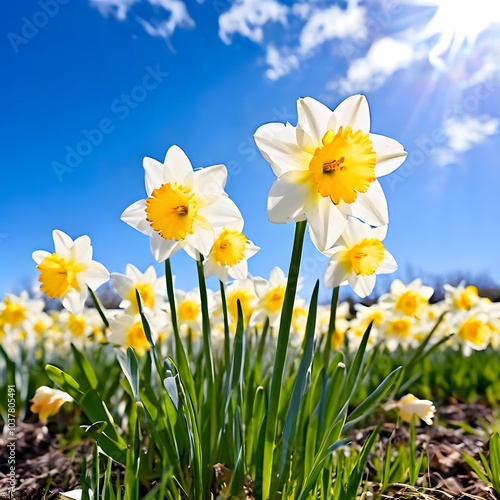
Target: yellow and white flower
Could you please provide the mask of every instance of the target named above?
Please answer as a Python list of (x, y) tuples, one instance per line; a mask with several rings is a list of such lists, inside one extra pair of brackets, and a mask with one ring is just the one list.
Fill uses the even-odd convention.
[(325, 288), (331, 288), (349, 283), (355, 292), (361, 297), (365, 297), (373, 291), (377, 274), (386, 274), (394, 272), (398, 267), (393, 257), (385, 248), (382, 242), (387, 232), (387, 226), (373, 228), (357, 219), (349, 218), (347, 226), (336, 244), (330, 249), (324, 252), (330, 259), (324, 277)]
[(467, 311), (479, 303), (480, 299), (477, 287), (471, 285), (467, 286), (462, 282), (456, 287), (449, 284), (444, 284), (445, 294), (445, 303), (450, 305), (454, 309)]
[(51, 388), (46, 386), (42, 386), (37, 389), (33, 398), (31, 401), (30, 411), (39, 415), (39, 421), (46, 422), (49, 417), (55, 415), (63, 404), (67, 402), (72, 402), (73, 400), (69, 394), (60, 390)]
[(345, 100), (333, 111), (323, 104), (309, 97), (297, 101), (298, 121), (296, 128), (289, 124), (271, 123), (261, 126), (255, 133), (255, 141), (264, 157), (270, 164), (277, 178), (270, 191), (267, 208), (269, 220), (274, 223), (284, 223), (307, 219), (311, 229), (311, 238), (320, 252), (328, 249), (337, 241), (347, 223), (346, 216), (351, 215), (373, 226), (388, 225), (388, 213), (386, 199), (377, 178), (391, 172), (401, 165), (407, 154), (397, 141), (383, 136), (370, 133), (370, 117), (368, 104), (365, 96), (355, 95)]
[(237, 302), (240, 301), (245, 327), (251, 320), (251, 318), (258, 303), (258, 297), (255, 288), (255, 284), (258, 279), (250, 275), (245, 279), (233, 281), (226, 289), (226, 300), (227, 310), (230, 318), (232, 329), (236, 327), (238, 316)]
[(172, 146), (167, 152), (163, 164), (149, 157), (144, 157), (145, 181), (148, 198), (134, 203), (125, 210), (121, 217), (126, 223), (150, 237), (150, 245), (153, 256), (159, 262), (166, 260), (174, 253), (183, 248), (196, 259), (199, 253), (205, 256), (209, 253), (214, 241), (214, 228), (229, 225), (242, 218), (240, 212), (224, 191), (228, 171), (224, 165), (217, 165), (193, 171), (191, 163), (184, 151), (177, 146)]
[(261, 248), (253, 244), (242, 232), (243, 228), (243, 219), (232, 225), (215, 229), (215, 240), (205, 262), (204, 269), (205, 277), (207, 278), (215, 274), (221, 282), (225, 283), (230, 279), (245, 279), (248, 275), (248, 264), (247, 260), (258, 252)]
[(55, 252), (51, 253), (41, 250), (33, 252), (33, 259), (38, 264), (37, 268), (40, 273), (39, 279), (41, 290), (52, 299), (60, 298), (63, 306), (72, 313), (77, 314), (83, 310), (89, 287), (94, 290), (109, 280), (109, 273), (103, 265), (91, 259), (93, 252), (89, 236), (84, 235), (73, 241), (67, 234), (59, 230), (53, 230)]
[[(132, 316), (127, 314), (121, 314), (109, 320), (109, 328), (111, 333), (108, 337), (108, 342), (125, 347), (133, 347), (138, 356), (142, 356), (151, 347), (145, 334), (141, 318), (139, 315)], [(149, 312), (144, 312), (151, 330), (154, 342), (158, 339), (160, 333), (168, 323), (168, 316), (164, 313), (159, 313), (153, 314)]]
[[(284, 273), (280, 268), (276, 266), (271, 271), (269, 281), (259, 277), (254, 278), (255, 290), (259, 299), (259, 302), (254, 315), (252, 322), (262, 322), (269, 317), (269, 325), (276, 328), (279, 324), (287, 283), (287, 279)], [(301, 285), (300, 280), (296, 290), (300, 290)]]
[(143, 307), (155, 311), (160, 309), (165, 304), (165, 297), (166, 285), (164, 277), (157, 278), (156, 272), (153, 266), (149, 266), (143, 274), (133, 264), (127, 264), (125, 274), (115, 273), (111, 273), (114, 289), (123, 300), (120, 304), (127, 314), (135, 315), (139, 313), (139, 309), (136, 296), (136, 290), (139, 292)]
[(414, 318), (420, 318), (429, 307), (429, 300), (435, 290), (432, 287), (423, 285), (421, 279), (415, 279), (406, 286), (401, 280), (397, 279), (392, 282), (389, 293), (385, 294), (380, 297), (379, 302), (382, 306), (392, 310), (396, 313), (402, 314)]
[(415, 415), (429, 425), (433, 424), (433, 418), (436, 410), (431, 400), (421, 400), (410, 393), (401, 398), (399, 401), (394, 402), (390, 402), (384, 405), (384, 409), (387, 411), (393, 409), (395, 409), (402, 421), (411, 423), (413, 416)]

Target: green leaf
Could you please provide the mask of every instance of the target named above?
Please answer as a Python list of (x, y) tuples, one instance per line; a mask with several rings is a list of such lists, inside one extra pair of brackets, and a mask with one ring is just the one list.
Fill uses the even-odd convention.
[(287, 478), (284, 473), (291, 460), (292, 451), (294, 447), (297, 428), (298, 415), (303, 401), (303, 396), (306, 390), (307, 381), (310, 373), (313, 356), (314, 338), (316, 326), (317, 305), (319, 286), (319, 281), (316, 281), (309, 308), (303, 344), (303, 352), (295, 382), (284, 426), (282, 440), (282, 450), (277, 467), (278, 475), (273, 477), (273, 481), (271, 485), (270, 496), (272, 499), (277, 491), (282, 489)]

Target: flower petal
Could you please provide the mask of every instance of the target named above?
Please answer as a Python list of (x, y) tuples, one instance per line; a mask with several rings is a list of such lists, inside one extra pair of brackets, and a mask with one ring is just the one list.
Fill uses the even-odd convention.
[(73, 241), (67, 234), (62, 231), (55, 229), (52, 234), (54, 242), (55, 252), (59, 257), (69, 260), (71, 257), (70, 250), (73, 245)]
[(86, 235), (82, 235), (74, 241), (74, 245), (71, 251), (73, 259), (77, 262), (87, 263), (92, 260), (92, 252), (93, 254), (90, 237)]
[(377, 134), (370, 134), (370, 139), (373, 145), (373, 149), (376, 154), (376, 161), (375, 172), (377, 177), (381, 177), (390, 173), (400, 166), (404, 161), (406, 159), (407, 153), (399, 142), (393, 139)]
[(42, 250), (37, 250), (32, 253), (32, 257), (36, 264), (40, 264), (46, 257), (50, 255), (50, 252)]
[(81, 273), (83, 278), (84, 278), (85, 282), (92, 290), (96, 290), (100, 286), (109, 280), (110, 275), (108, 271), (105, 266), (100, 263), (95, 261), (91, 261), (88, 265), (87, 269)]
[(113, 286), (116, 292), (120, 297), (125, 298), (127, 297), (130, 291), (134, 287), (134, 283), (131, 278), (125, 275), (118, 273), (111, 273), (111, 277), (113, 284)]
[(325, 271), (324, 280), (324, 284), (326, 288), (333, 288), (345, 284), (349, 274), (348, 269), (339, 262), (338, 258), (338, 254), (342, 252), (346, 251), (346, 247), (340, 246), (335, 248), (335, 249)]
[(152, 158), (148, 157), (144, 157), (143, 162), (143, 167), (145, 171), (145, 185), (148, 196), (150, 196), (153, 190), (160, 187), (164, 183), (163, 174), (163, 169), (164, 167), (162, 163)]
[(219, 227), (233, 225), (238, 225), (240, 220), (242, 220), (242, 215), (235, 203), (227, 196), (222, 196), (213, 203), (199, 210), (199, 215), (207, 219), (215, 227)]
[(178, 145), (173, 145), (168, 150), (165, 157), (163, 169), (163, 176), (164, 182), (178, 182), (185, 185), (186, 178), (191, 180), (188, 184), (192, 182), (193, 167), (189, 159), (183, 150)]
[(183, 242), (174, 240), (167, 240), (163, 238), (154, 231), (150, 239), (150, 246), (153, 256), (157, 262), (163, 262), (182, 247)]
[(349, 283), (354, 291), (359, 297), (363, 298), (371, 294), (375, 286), (376, 280), (376, 274), (361, 276), (354, 274), (349, 277)]
[(277, 179), (272, 186), (268, 196), (267, 209), (268, 218), (271, 222), (280, 224), (287, 223), (304, 213), (304, 205), (311, 187), (310, 176), (309, 172), (303, 172), (295, 170), (286, 172)]
[(332, 203), (329, 197), (319, 197), (316, 203), (310, 201), (310, 199), (306, 200), (305, 211), (307, 219), (310, 226), (311, 234), (311, 239), (320, 252), (328, 249), (334, 245), (337, 241), (346, 227), (347, 221), (336, 205)]
[(246, 279), (248, 275), (248, 263), (247, 259), (243, 259), (242, 261), (233, 266), (229, 268), (228, 269), (228, 275), (233, 279)]
[(342, 205), (342, 211), (346, 210), (348, 215), (351, 215), (370, 225), (374, 226), (387, 225), (389, 221), (387, 202), (382, 187), (378, 181), (371, 182), (371, 184), (366, 193), (359, 193), (355, 202), (349, 205), (347, 204)]
[(154, 232), (149, 223), (146, 219), (146, 200), (139, 200), (128, 207), (121, 215), (121, 219), (132, 227), (145, 234), (149, 236)]
[(337, 120), (337, 127), (341, 126), (345, 127), (349, 125), (353, 131), (361, 130), (366, 133), (368, 133), (370, 129), (370, 117), (368, 103), (364, 95), (354, 95), (346, 99), (341, 103), (337, 107), (333, 112)]
[(389, 274), (396, 271), (398, 267), (396, 261), (390, 252), (386, 249), (384, 259), (378, 268), (376, 272), (378, 274)]
[(219, 197), (223, 195), (227, 177), (227, 170), (224, 165), (220, 164), (197, 170), (194, 173), (194, 187), (196, 191), (205, 196), (215, 196)]
[(88, 292), (86, 288), (79, 292), (75, 289), (71, 289), (62, 299), (62, 304), (64, 308), (74, 314), (79, 314), (82, 312), (87, 295)]
[[(333, 113), (327, 106), (316, 100), (310, 97), (302, 98), (297, 100), (298, 121), (297, 126), (306, 132), (314, 144), (315, 148), (322, 146), (322, 139), (328, 129), (327, 126)], [(311, 152), (313, 155), (314, 151)]]
[(291, 170), (307, 170), (313, 155), (301, 149), (297, 143), (296, 132), (295, 128), (288, 124), (276, 123), (269, 123), (258, 128), (254, 135), (255, 141), (264, 158), (268, 161), (272, 168), (275, 175), (279, 177), (284, 173)]

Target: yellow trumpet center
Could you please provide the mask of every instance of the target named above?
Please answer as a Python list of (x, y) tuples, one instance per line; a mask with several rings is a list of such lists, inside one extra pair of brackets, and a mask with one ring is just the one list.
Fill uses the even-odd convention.
[(473, 286), (468, 286), (463, 290), (461, 291), (454, 301), (454, 306), (460, 309), (469, 310), (474, 304), (477, 301), (479, 294), (477, 287)]
[(389, 321), (387, 328), (387, 333), (396, 337), (402, 338), (404, 339), (409, 337), (412, 325), (411, 319), (407, 318), (399, 318), (401, 319), (396, 319)]
[(177, 307), (177, 312), (180, 322), (195, 322), (199, 315), (201, 308), (200, 304), (194, 300), (185, 300), (179, 303)]
[(68, 328), (72, 335), (76, 337), (82, 336), (85, 332), (87, 324), (84, 315), (78, 315), (70, 314), (68, 322)]
[(17, 303), (13, 303), (9, 300), (5, 298), (4, 304), (4, 308), (1, 312), (1, 318), (3, 323), (13, 325), (11, 326), (16, 326), (23, 322), (27, 317), (27, 313), (25, 307)]
[(408, 316), (414, 317), (418, 317), (428, 304), (428, 300), (418, 292), (412, 290), (408, 290), (399, 296), (396, 302), (395, 307), (401, 311)]
[(317, 148), (310, 163), (309, 168), (320, 195), (324, 197), (330, 196), (332, 202), (337, 204), (342, 200), (347, 203), (352, 203), (356, 200), (357, 194), (366, 192), (371, 183), (376, 180), (375, 170), (376, 154), (373, 150), (373, 145), (368, 133), (358, 130), (354, 132), (351, 127), (340, 127), (336, 133), (332, 130), (328, 130), (322, 140), (323, 147)]
[(283, 284), (270, 289), (265, 296), (262, 302), (264, 309), (269, 313), (275, 313), (280, 311), (282, 307), (284, 299), (286, 284)]
[(79, 273), (87, 269), (87, 265), (83, 263), (77, 263), (73, 261), (68, 261), (58, 256), (56, 252), (44, 258), (37, 267), (40, 273), (39, 280), (41, 284), (41, 290), (52, 298), (56, 298), (64, 296), (69, 289), (73, 289), (80, 290), (77, 277)]
[(245, 324), (249, 320), (254, 308), (254, 302), (256, 298), (254, 293), (251, 290), (237, 289), (236, 290), (229, 292), (226, 297), (226, 302), (228, 311), (232, 318), (236, 321), (238, 315), (237, 302), (239, 299), (241, 306), (242, 310)]
[(214, 243), (212, 251), (215, 259), (220, 266), (234, 266), (243, 260), (245, 256), (244, 253), (246, 248), (247, 240), (246, 236), (239, 231), (230, 229), (224, 228)]
[(149, 283), (138, 283), (129, 291), (127, 298), (132, 305), (133, 310), (135, 314), (139, 313), (139, 309), (137, 303), (136, 290), (138, 291), (142, 302), (142, 306), (152, 309), (154, 308), (155, 300), (155, 295), (153, 286)]
[(141, 322), (137, 322), (129, 328), (126, 334), (126, 346), (131, 347), (135, 350), (138, 355), (143, 355), (150, 347), (149, 343), (147, 339)]
[(347, 251), (344, 257), (344, 263), (348, 269), (352, 270), (356, 274), (362, 276), (374, 274), (376, 272), (383, 260), (385, 255), (385, 248), (380, 240), (376, 238), (367, 238), (358, 242)]
[(472, 317), (466, 320), (461, 326), (458, 332), (458, 336), (464, 340), (468, 341), (477, 346), (484, 346), (487, 342), (490, 331), (489, 326), (484, 322), (478, 318)]
[(146, 201), (146, 218), (152, 228), (160, 234), (164, 239), (177, 241), (185, 239), (187, 235), (194, 233), (193, 227), (198, 211), (198, 205), (196, 197), (189, 187), (169, 182), (152, 191), (151, 195)]

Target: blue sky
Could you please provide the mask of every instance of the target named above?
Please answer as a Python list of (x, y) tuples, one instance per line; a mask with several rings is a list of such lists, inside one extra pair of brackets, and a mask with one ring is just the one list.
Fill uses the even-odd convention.
[[(172, 143), (182, 146), (196, 168), (224, 162), (229, 172), (226, 190), (245, 216), (245, 234), (263, 249), (250, 261), (251, 274), (267, 277), (274, 264), (287, 269), (294, 226), (277, 226), (266, 221), (266, 198), (275, 176), (254, 145), (252, 135), (259, 125), (272, 121), (296, 123), (296, 98), (310, 95), (333, 108), (353, 93), (365, 93), (370, 104), (373, 131), (399, 140), (410, 154), (406, 163), (382, 182), (389, 203), (390, 223), (386, 245), (398, 262), (401, 276), (408, 276), (410, 268), (425, 275), (449, 276), (461, 271), (470, 275), (485, 274), (500, 283), (498, 215), (500, 179), (497, 156), (500, 144), (500, 19), (484, 15), (487, 1), (455, 2), (450, 16), (450, 0), (385, 0), (337, 2), (312, 2), (273, 0), (204, 1), (158, 0), (25, 0), (10, 3), (0, 21), (2, 74), (1, 115), (3, 121), (0, 244), (0, 292), (16, 291), (37, 279), (31, 253), (38, 249), (52, 250), (51, 230), (59, 228), (74, 238), (87, 233), (93, 241), (94, 257), (112, 271), (122, 272), (129, 261), (143, 270), (153, 262), (147, 238), (120, 221), (120, 213), (133, 202), (145, 197), (142, 158), (146, 155), (161, 160)], [(307, 289), (323, 274), (327, 260), (307, 241), (303, 269)], [(171, 259), (179, 288), (195, 287), (195, 267), (188, 257), (177, 254)]]

